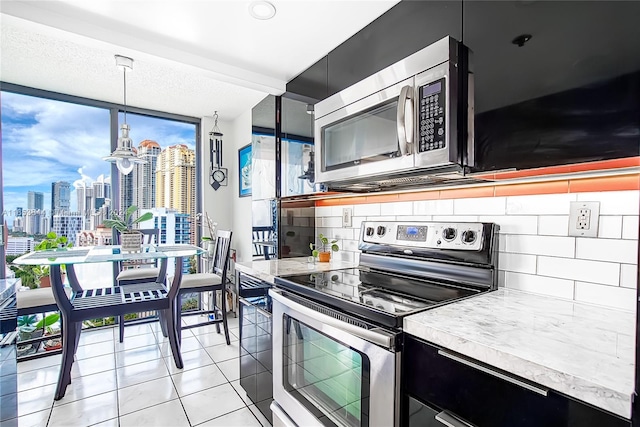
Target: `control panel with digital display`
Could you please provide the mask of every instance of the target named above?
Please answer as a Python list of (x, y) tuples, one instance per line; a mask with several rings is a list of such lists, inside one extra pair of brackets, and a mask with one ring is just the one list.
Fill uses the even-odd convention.
[(446, 80), (443, 78), (422, 86), (419, 89), (419, 115), (420, 119), (419, 130), (419, 152), (424, 152), (446, 148), (446, 144), (445, 101), (445, 88)]
[(411, 225), (397, 225), (397, 240), (406, 241), (417, 241), (422, 242), (426, 241), (427, 237), (427, 226)]
[(375, 244), (391, 245), (406, 247), (409, 252), (411, 248), (439, 249), (473, 251), (481, 250), (483, 245), (483, 223), (433, 222), (426, 221), (420, 222), (370, 221), (364, 221), (362, 225), (360, 240), (360, 245)]

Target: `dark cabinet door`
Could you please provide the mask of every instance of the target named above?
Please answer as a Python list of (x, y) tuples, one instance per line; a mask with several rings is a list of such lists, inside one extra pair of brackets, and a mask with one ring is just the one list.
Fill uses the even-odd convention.
[[(465, 1), (463, 15), (463, 42), (474, 52), (475, 98), (476, 119), (475, 123), (478, 170), (537, 167), (634, 156), (639, 155), (640, 73), (640, 27), (637, 21), (640, 11), (640, 2), (575, 1)], [(532, 35), (531, 39), (521, 47), (511, 42), (522, 33)]]
[[(407, 426), (412, 412), (409, 396), (417, 399), (432, 408), (433, 412), (444, 411), (477, 427), (603, 427), (630, 427), (630, 422), (573, 399), (497, 370), (487, 366), (489, 372), (497, 372), (525, 384), (525, 387), (442, 355), (437, 347), (407, 336), (403, 353), (404, 420)], [(539, 391), (546, 391), (546, 396), (532, 390), (531, 386)]]

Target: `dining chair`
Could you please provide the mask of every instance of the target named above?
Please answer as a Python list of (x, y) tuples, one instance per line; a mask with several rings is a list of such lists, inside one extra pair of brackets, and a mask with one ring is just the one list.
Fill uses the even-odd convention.
[[(230, 256), (230, 245), (232, 237), (232, 232), (225, 230), (218, 230), (216, 234), (216, 241), (215, 250), (213, 255), (212, 266), (209, 272), (205, 273), (188, 274), (183, 276), (179, 291), (179, 296), (195, 293), (213, 292), (212, 305), (206, 309), (195, 310), (191, 312), (182, 312), (180, 305), (178, 305), (177, 310), (178, 340), (181, 340), (181, 330), (202, 326), (215, 323), (217, 332), (220, 333), (220, 322), (223, 326), (227, 345), (230, 345), (230, 340), (227, 321), (226, 292), (227, 284), (230, 283), (227, 279), (227, 272)], [(207, 321), (197, 323), (188, 325), (183, 325), (181, 320), (183, 316), (193, 316), (196, 315), (207, 315)], [(216, 306), (217, 292), (221, 292), (221, 301), (219, 309)], [(208, 314), (213, 314), (214, 318), (210, 320)]]
[[(164, 321), (176, 367), (182, 369), (183, 365), (175, 320), (176, 304), (181, 274), (175, 276), (171, 285), (168, 289), (164, 283), (154, 282), (140, 283), (122, 286), (74, 291), (71, 298), (67, 298), (60, 278), (52, 274), (53, 281), (52, 286), (54, 296), (61, 313), (63, 327), (62, 331), (63, 345), (61, 366), (54, 398), (59, 401), (64, 395), (67, 387), (71, 381), (71, 370), (77, 348), (83, 321), (102, 317), (121, 316), (127, 313), (149, 311), (155, 310), (161, 314), (161, 323)], [(70, 283), (78, 283), (73, 266), (68, 264), (67, 273)], [(59, 265), (50, 265), (52, 273), (59, 273), (60, 269)], [(167, 259), (162, 259), (162, 268), (166, 268)]]
[[(166, 267), (163, 272), (157, 265), (157, 260), (153, 259), (148, 262), (138, 262), (134, 263), (126, 262), (117, 264), (117, 274), (115, 281), (117, 286), (126, 286), (150, 282), (155, 282), (158, 277), (163, 282), (166, 275)], [(160, 236), (159, 229), (140, 229), (138, 230), (142, 235), (142, 244), (160, 244)], [(119, 331), (119, 342), (122, 343), (124, 339), (124, 329), (126, 324), (125, 315), (121, 315), (118, 319)], [(120, 244), (120, 232), (117, 235), (117, 243)]]
[(256, 226), (252, 228), (253, 256), (263, 256), (267, 260), (271, 259), (271, 258), (276, 256), (276, 248), (273, 246), (269, 246), (261, 245), (260, 242), (270, 242), (274, 240), (275, 235), (275, 231), (273, 227), (269, 226)]

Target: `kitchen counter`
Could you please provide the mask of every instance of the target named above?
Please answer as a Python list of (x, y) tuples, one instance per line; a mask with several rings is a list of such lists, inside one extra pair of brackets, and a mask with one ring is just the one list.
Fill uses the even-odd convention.
[(632, 313), (502, 288), (496, 291), (409, 316), (404, 321), (404, 331), (416, 337), (513, 374), (626, 418), (631, 418), (631, 400), (634, 389), (635, 317)]
[(260, 260), (248, 262), (239, 262), (235, 264), (235, 268), (239, 271), (268, 282), (274, 284), (275, 277), (280, 276), (300, 274), (340, 269), (357, 267), (358, 264), (353, 262), (346, 262), (338, 260), (333, 260), (327, 263), (323, 262), (308, 262), (308, 257), (297, 257), (295, 258), (290, 258), (271, 260)]

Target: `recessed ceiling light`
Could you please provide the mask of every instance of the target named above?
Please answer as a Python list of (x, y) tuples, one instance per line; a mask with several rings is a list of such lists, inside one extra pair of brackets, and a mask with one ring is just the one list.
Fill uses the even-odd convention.
[(270, 19), (274, 17), (276, 13), (276, 9), (274, 5), (267, 1), (262, 0), (258, 1), (252, 1), (249, 6), (249, 12), (251, 15), (253, 17), (260, 20), (266, 20)]

